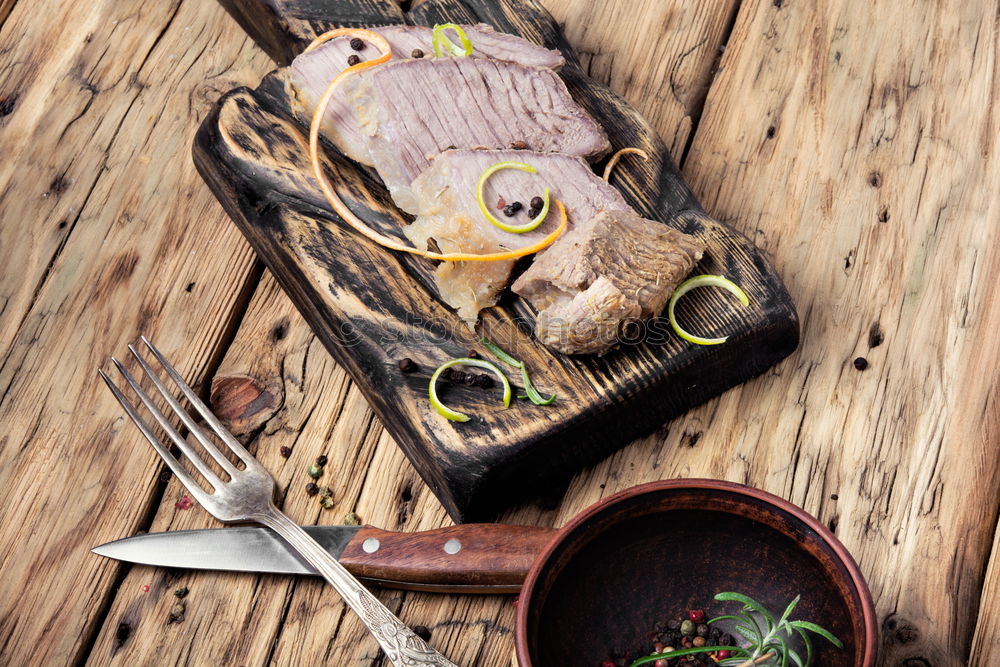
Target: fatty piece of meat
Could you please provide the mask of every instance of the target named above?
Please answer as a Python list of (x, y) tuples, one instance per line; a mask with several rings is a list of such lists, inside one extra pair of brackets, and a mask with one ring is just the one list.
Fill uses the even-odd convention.
[(536, 322), (536, 336), (540, 342), (553, 349), (568, 354), (604, 353), (617, 343), (622, 322), (639, 318), (642, 310), (635, 299), (626, 294), (607, 277), (601, 275), (586, 289), (565, 300), (557, 300), (538, 314)]
[[(416, 220), (403, 231), (413, 245), (424, 249), (432, 239), (443, 252), (473, 252), (481, 254), (521, 248), (538, 242), (558, 227), (559, 219), (555, 201), (560, 200), (566, 208), (569, 229), (579, 221), (587, 221), (601, 211), (628, 211), (629, 207), (617, 189), (596, 176), (584, 159), (567, 155), (526, 151), (470, 150), (446, 150), (412, 183)], [(484, 262), (444, 262), (434, 271), (440, 297), (472, 327), (477, 323), (479, 311), (494, 304), (509, 280), (515, 260)], [(512, 169), (501, 170), (491, 176), (484, 189), (484, 200), (498, 219), (517, 225), (528, 223), (529, 203), (533, 197), (542, 196), (546, 186), (550, 188), (551, 208), (545, 220), (536, 230), (522, 234), (507, 233), (486, 220), (479, 208), (476, 192), (478, 178), (489, 166), (506, 160), (527, 163), (538, 171), (534, 174)], [(510, 219), (496, 206), (502, 197), (505, 205), (521, 201), (522, 209)]]
[[(300, 119), (308, 125), (321, 96), (332, 80), (348, 66), (347, 59), (355, 54), (363, 61), (378, 57), (379, 51), (375, 45), (366, 43), (362, 50), (356, 51), (350, 47), (350, 39), (345, 37), (332, 40), (296, 57), (289, 67), (289, 93)], [(472, 58), (490, 58), (518, 63), (528, 66), (557, 70), (566, 63), (560, 51), (547, 49), (515, 35), (498, 32), (486, 24), (461, 25), (473, 46)], [(322, 132), (353, 160), (371, 165), (368, 153), (368, 136), (362, 133), (355, 108), (346, 99), (350, 77), (344, 81), (345, 89), (331, 98), (321, 128)], [(424, 26), (391, 25), (367, 28), (380, 34), (389, 42), (394, 59), (411, 59), (414, 49), (420, 49), (426, 58), (433, 58), (432, 29)], [(455, 42), (456, 38), (452, 31), (447, 31), (446, 35)]]
[(619, 326), (628, 318), (647, 318), (660, 313), (676, 286), (703, 256), (705, 246), (702, 241), (657, 222), (644, 219), (633, 212), (604, 210), (591, 218), (578, 223), (535, 260), (531, 267), (514, 282), (513, 291), (527, 299), (540, 311), (536, 325), (536, 336), (549, 347), (568, 354), (603, 353), (612, 347)]
[(355, 104), (363, 118), (368, 115), (367, 105), (375, 104), (375, 122), (364, 127), (371, 135), (370, 153), (372, 162), (396, 203), (403, 210), (412, 211), (416, 205), (409, 185), (429, 164), (433, 157), (450, 148), (474, 148), (503, 149), (516, 145), (533, 151), (560, 153), (573, 156), (593, 157), (608, 151), (609, 142), (602, 128), (572, 98), (560, 77), (550, 70), (501, 61), (467, 58), (392, 61), (360, 76)]

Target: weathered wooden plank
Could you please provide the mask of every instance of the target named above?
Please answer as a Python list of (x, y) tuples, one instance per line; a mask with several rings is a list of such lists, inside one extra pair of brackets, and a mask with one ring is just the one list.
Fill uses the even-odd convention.
[[(803, 314), (803, 345), (777, 372), (722, 398), (691, 461), (692, 474), (708, 469), (734, 479), (744, 478), (801, 504), (834, 526), (869, 578), (883, 625), (882, 664), (899, 665), (910, 659), (937, 665), (963, 664), (967, 660), (988, 552), (996, 522), (1000, 469), (996, 376), (1000, 353), (997, 278), (1000, 267), (1000, 203), (995, 186), (1000, 178), (995, 142), (1000, 122), (992, 109), (998, 94), (996, 12), (992, 3), (760, 2), (744, 2), (686, 164), (686, 175), (712, 211), (737, 225), (771, 252)], [(683, 420), (677, 428), (701, 432), (694, 420), (709, 424), (706, 411)], [(870, 367), (858, 372), (851, 362), (865, 356)], [(683, 443), (677, 431), (667, 442)]]
[[(774, 270), (751, 243), (704, 213), (683, 182), (655, 131), (616, 94), (586, 77), (551, 17), (532, 0), (489, 3), (470, 0), (430, 0), (406, 15), (407, 20), (424, 25), (478, 21), (563, 51), (567, 61), (560, 73), (574, 97), (606, 130), (614, 148), (640, 146), (651, 156), (649, 162), (634, 161), (621, 168), (613, 181), (636, 211), (700, 238), (708, 249), (693, 273), (725, 274), (738, 282), (751, 298), (748, 308), (733, 308), (724, 293), (711, 290), (691, 300), (688, 318), (698, 331), (725, 332), (731, 337), (725, 346), (693, 346), (670, 334), (665, 321), (602, 356), (560, 356), (530, 335), (536, 313), (521, 299), (504, 300), (484, 313), (475, 334), (439, 298), (426, 260), (390, 251), (366, 241), (331, 216), (311, 177), (301, 123), (293, 115), (282, 70), (270, 76), (254, 92), (241, 88), (222, 98), (199, 132), (195, 145), (195, 161), (207, 182), (339, 363), (347, 368), (399, 444), (456, 520), (479, 520), (494, 516), (506, 496), (499, 489), (517, 489), (521, 498), (564, 481), (570, 473), (662, 425), (665, 421), (775, 364), (796, 346), (799, 329), (794, 307)], [(538, 378), (544, 388), (564, 398), (540, 411), (531, 406), (491, 411), (492, 396), (468, 390), (462, 403), (483, 417), (459, 425), (443, 420), (425, 400), (427, 381), (434, 367), (477, 346), (477, 336), (497, 341), (530, 368), (549, 371)], [(330, 155), (340, 196), (365, 219), (379, 222), (393, 234), (405, 223), (381, 186), (344, 157)], [(312, 12), (323, 3), (284, 3), (280, 20), (255, 28), (253, 35), (284, 34), (301, 11)], [(336, 23), (363, 22), (363, 14), (326, 2), (328, 14)], [(398, 360), (412, 357), (422, 370), (406, 375), (397, 370)], [(384, 21), (380, 11), (368, 23)]]
[(0, 251), (3, 303), (0, 375), (0, 639), (0, 662), (7, 664), (67, 664), (83, 657), (121, 568), (88, 553), (110, 530), (131, 532), (143, 524), (157, 494), (157, 460), (96, 376), (95, 370), (140, 332), (154, 337), (185, 374), (195, 379), (214, 365), (220, 343), (258, 275), (252, 253), (218, 209), (195, 173), (188, 154), (194, 128), (219, 90), (260, 74), (267, 62), (245, 39), (223, 39), (233, 25), (222, 11), (207, 3), (55, 3), (40, 14), (32, 3), (19, 3), (6, 22), (0, 57), (0, 98), (16, 99), (12, 112), (0, 120), (0, 198)]
[(702, 2), (696, 3), (648, 2), (639, 11), (632, 3), (581, 2), (574, 0), (544, 0), (543, 5), (558, 21), (588, 76), (610, 87), (632, 105), (651, 123), (677, 162), (682, 161), (690, 136), (700, 117), (702, 105), (712, 79), (713, 71), (731, 27), (739, 2)]
[(969, 664), (975, 667), (987, 667), (995, 661), (1000, 649), (1000, 606), (997, 601), (1000, 600), (1000, 524), (995, 532), (990, 559), (979, 600), (978, 616), (970, 653)]

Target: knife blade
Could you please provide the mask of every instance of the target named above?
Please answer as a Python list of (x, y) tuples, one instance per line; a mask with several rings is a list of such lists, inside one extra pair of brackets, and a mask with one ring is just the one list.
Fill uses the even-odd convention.
[[(517, 593), (535, 558), (555, 533), (554, 529), (498, 524), (463, 524), (434, 530), (406, 533), (386, 531), (369, 526), (305, 526), (305, 530), (354, 575), (371, 584), (398, 589), (456, 593)], [(315, 570), (275, 533), (267, 528), (246, 526), (140, 534), (106, 543), (91, 549), (98, 555), (139, 564), (179, 568), (285, 574), (316, 574)]]

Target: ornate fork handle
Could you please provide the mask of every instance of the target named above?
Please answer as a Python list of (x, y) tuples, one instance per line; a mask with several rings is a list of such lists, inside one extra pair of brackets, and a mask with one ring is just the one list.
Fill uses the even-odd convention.
[(253, 515), (252, 519), (274, 530), (314, 567), (341, 596), (360, 618), (385, 652), (390, 662), (398, 667), (457, 667), (418, 636), (389, 610), (337, 561), (299, 526), (271, 505), (266, 512)]

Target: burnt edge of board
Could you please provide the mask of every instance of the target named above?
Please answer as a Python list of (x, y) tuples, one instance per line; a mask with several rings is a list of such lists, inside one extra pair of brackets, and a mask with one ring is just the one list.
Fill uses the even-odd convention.
[[(374, 346), (347, 348), (341, 335), (345, 322), (334, 317), (321, 289), (311, 282), (290, 249), (275, 241), (288, 233), (287, 220), (301, 215), (330, 226), (335, 217), (304, 198), (268, 187), (266, 159), (251, 167), (228, 160), (219, 111), (237, 94), (242, 104), (257, 104), (263, 112), (291, 119), (289, 111), (281, 108), (273, 77), (265, 78), (258, 90), (238, 89), (222, 97), (203, 122), (194, 141), (194, 158), (198, 171), (339, 364), (351, 375), (385, 426), (456, 522), (487, 519), (507, 506), (563, 484), (574, 474), (687, 410), (764, 371), (794, 351), (799, 339), (798, 319), (791, 299), (770, 263), (746, 237), (707, 216), (679, 174), (663, 144), (641, 116), (612, 91), (586, 77), (551, 16), (532, 0), (467, 0), (432, 0), (405, 14), (396, 3), (373, 0), (219, 0), (258, 44), (280, 63), (286, 63), (318, 33), (338, 25), (359, 26), (393, 23), (482, 22), (562, 51), (568, 63), (561, 73), (575, 98), (604, 125), (615, 148), (635, 144), (655, 153), (655, 164), (622, 164), (617, 184), (626, 198), (642, 215), (713, 238), (711, 256), (695, 270), (723, 272), (757, 286), (757, 309), (723, 347), (683, 346), (668, 358), (658, 359), (654, 348), (619, 349), (602, 358), (581, 357), (557, 361), (554, 370), (577, 371), (595, 386), (589, 407), (568, 420), (536, 429), (516, 441), (475, 451), (473, 456), (450, 443), (436, 440), (423, 422), (413, 422), (394, 398), (406, 380), (375, 372), (385, 360)], [(382, 206), (387, 200), (376, 178), (342, 160), (337, 163), (356, 187), (374, 194), (352, 206)], [(531, 316), (530, 308), (516, 299), (496, 319)], [(542, 348), (536, 368), (553, 369), (553, 354)], [(438, 345), (445, 359), (465, 343)], [(412, 265), (421, 260), (400, 260), (384, 250), (389, 263)]]

